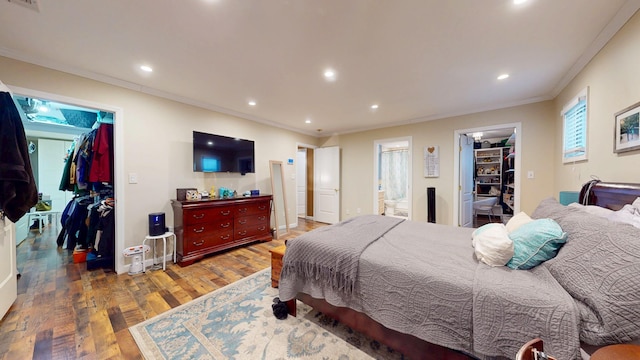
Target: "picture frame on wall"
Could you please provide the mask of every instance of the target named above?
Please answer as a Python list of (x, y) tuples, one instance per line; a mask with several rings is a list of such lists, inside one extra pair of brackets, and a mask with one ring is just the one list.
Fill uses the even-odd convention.
[(620, 111), (615, 114), (614, 141), (614, 152), (619, 153), (636, 150), (640, 150), (640, 102), (639, 102)]

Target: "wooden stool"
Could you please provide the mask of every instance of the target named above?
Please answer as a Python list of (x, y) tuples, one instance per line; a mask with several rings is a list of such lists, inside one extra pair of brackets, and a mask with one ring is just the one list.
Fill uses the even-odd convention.
[(278, 286), (280, 275), (282, 268), (282, 262), (286, 249), (286, 245), (282, 245), (274, 248), (270, 250), (271, 254), (271, 279), (272, 287), (277, 288)]
[(590, 360), (611, 360), (609, 359), (623, 360), (640, 359), (640, 345), (626, 344), (618, 344), (606, 346), (597, 350), (591, 355)]

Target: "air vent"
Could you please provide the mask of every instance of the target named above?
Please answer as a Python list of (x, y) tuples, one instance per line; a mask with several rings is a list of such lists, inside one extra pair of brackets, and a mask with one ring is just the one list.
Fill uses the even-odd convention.
[(39, 1), (37, 0), (6, 0), (9, 2), (21, 5), (36, 11), (38, 12), (40, 11), (39, 6)]

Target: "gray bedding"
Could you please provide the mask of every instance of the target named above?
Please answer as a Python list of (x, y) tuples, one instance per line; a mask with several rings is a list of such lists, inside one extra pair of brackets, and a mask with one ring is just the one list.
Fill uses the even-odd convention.
[[(471, 229), (408, 221), (399, 224), (370, 244), (361, 254), (354, 293), (338, 291), (325, 282), (292, 272), (282, 273), (279, 286), (282, 301), (294, 298), (299, 291), (317, 298), (323, 298), (333, 305), (348, 307), (366, 314), (388, 328), (416, 336), (429, 342), (469, 353), (482, 358), (501, 356), (512, 358), (522, 344), (534, 337), (544, 335), (546, 350), (560, 359), (580, 359), (577, 324), (579, 313), (572, 299), (553, 278), (546, 268), (539, 267), (532, 271), (511, 270), (507, 268), (492, 268), (476, 261), (471, 243)], [(303, 252), (308, 243), (323, 242), (328, 233), (326, 229), (319, 237), (310, 236), (290, 241), (284, 258), (283, 269), (294, 257), (295, 252)]]

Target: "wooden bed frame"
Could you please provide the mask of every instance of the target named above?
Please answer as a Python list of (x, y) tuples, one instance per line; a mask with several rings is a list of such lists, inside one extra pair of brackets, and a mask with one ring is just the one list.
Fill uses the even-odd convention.
[[(347, 308), (334, 306), (322, 299), (317, 299), (303, 293), (298, 293), (296, 298), (306, 304), (348, 326), (354, 330), (366, 335), (375, 340), (400, 352), (413, 360), (422, 359), (461, 360), (475, 359), (475, 358), (457, 351), (433, 344), (411, 335), (402, 333), (389, 329), (363, 313)], [(580, 199), (587, 195), (588, 204), (618, 210), (626, 204), (632, 203), (636, 198), (640, 197), (640, 184), (595, 182), (583, 185), (580, 195)], [(296, 299), (287, 302), (287, 306), (291, 315), (296, 316)]]

